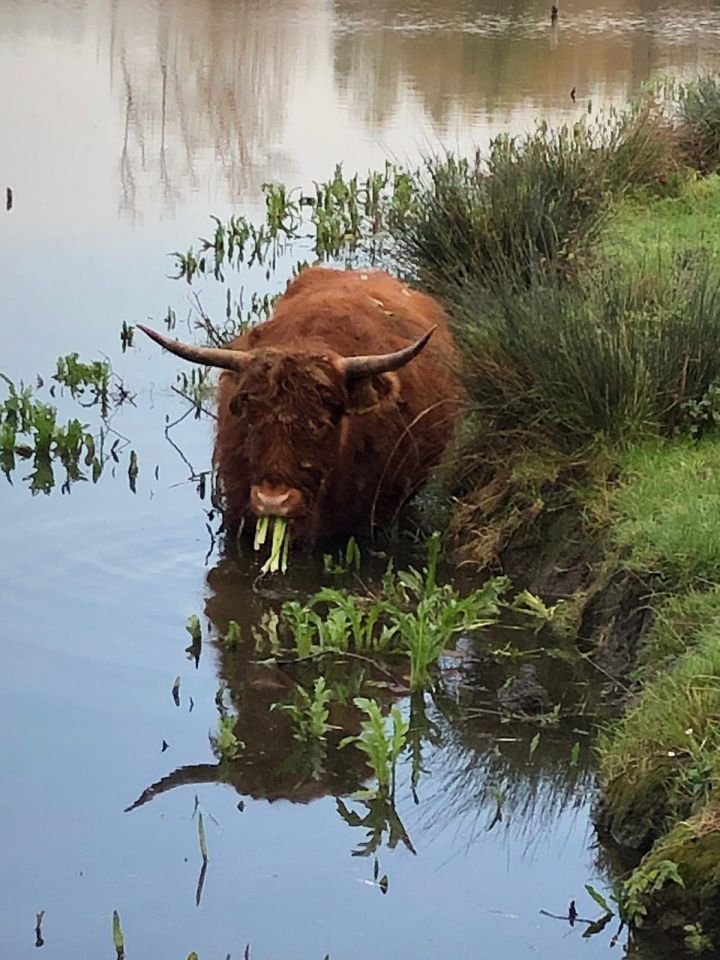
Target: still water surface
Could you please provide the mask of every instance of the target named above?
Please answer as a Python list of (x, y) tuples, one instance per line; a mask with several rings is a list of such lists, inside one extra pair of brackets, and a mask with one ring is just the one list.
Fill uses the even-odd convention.
[[(56, 958), (113, 956), (111, 912), (119, 910), (130, 958), (240, 957), (249, 942), (252, 958), (429, 958), (610, 956), (611, 929), (591, 939), (538, 911), (563, 914), (574, 897), (581, 913), (597, 913), (583, 890), (587, 881), (602, 889), (609, 877), (589, 824), (591, 780), (586, 737), (572, 725), (546, 731), (531, 758), (529, 731), (458, 718), (451, 692), (429, 709), (439, 746), (428, 746), (416, 805), (403, 769), (397, 809), (414, 847), (378, 848), (379, 869), (390, 881), (385, 896), (374, 882), (373, 857), (352, 856), (367, 834), (342, 809), (364, 810), (345, 795), (356, 786), (351, 769), (306, 788), (284, 765), (294, 741), (266, 713), (274, 692), (252, 686), (252, 670), (230, 665), (208, 638), (207, 624), (222, 630), (230, 618), (252, 625), (274, 599), (252, 590), (252, 560), (224, 556), (207, 531), (207, 503), (199, 500), (186, 465), (163, 437), (163, 426), (186, 409), (171, 389), (179, 364), (144, 343), (121, 354), (119, 326), (162, 316), (170, 303), (182, 321), (192, 307), (188, 288), (171, 280), (168, 254), (207, 230), (207, 214), (260, 213), (261, 183), (275, 179), (306, 186), (329, 175), (337, 161), (360, 173), (391, 158), (414, 160), (429, 148), (469, 149), (502, 131), (526, 129), (538, 115), (557, 121), (629, 99), (652, 74), (691, 74), (716, 65), (720, 10), (713, 2), (568, 2), (553, 29), (544, 2), (427, 2), (156, 0), (0, 0), (0, 187), (13, 187), (14, 208), (0, 215), (2, 285), (1, 370), (18, 381), (49, 377), (59, 356), (75, 350), (88, 359), (105, 354), (136, 399), (117, 412), (111, 424), (139, 454), (137, 494), (127, 489), (127, 454), (95, 484), (76, 484), (71, 495), (30, 496), (20, 471), (0, 488), (1, 574), (4, 662), (0, 686), (3, 852), (0, 954), (17, 959), (36, 955), (34, 916), (43, 909), (43, 955)], [(218, 769), (207, 735), (217, 727), (216, 692), (221, 682), (230, 686), (251, 761), (236, 778)], [(208, 468), (212, 423), (186, 418), (172, 434), (197, 471)], [(199, 907), (195, 903), (199, 868), (196, 797), (206, 825), (210, 861)], [(201, 614), (206, 640), (197, 666), (186, 656), (185, 622), (192, 613)], [(232, 281), (247, 292), (281, 289), (284, 277), (245, 274)], [(299, 562), (286, 588), (302, 594), (318, 584), (317, 569)], [(507, 797), (504, 821), (493, 824), (499, 790)], [(160, 784), (148, 802), (124, 812), (152, 784)], [(201, 288), (205, 304), (219, 305), (219, 291)], [(55, 398), (67, 416), (79, 413), (69, 398)], [(176, 675), (181, 679), (179, 708), (170, 694)], [(578, 739), (583, 749), (576, 767), (568, 761)]]

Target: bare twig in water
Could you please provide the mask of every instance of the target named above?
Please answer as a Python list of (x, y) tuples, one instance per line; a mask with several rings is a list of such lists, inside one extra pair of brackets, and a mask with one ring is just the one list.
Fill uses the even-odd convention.
[(41, 910), (40, 912), (36, 913), (36, 919), (35, 934), (36, 938), (35, 947), (42, 947), (45, 942), (42, 935), (41, 926), (45, 911)]
[(398, 687), (404, 686), (396, 675), (384, 668), (376, 661), (369, 657), (349, 651), (323, 650), (303, 657), (293, 658), (279, 658), (273, 657), (267, 660), (254, 662), (258, 665), (284, 667), (319, 659), (328, 656), (332, 656), (338, 659), (346, 658), (353, 659), (369, 664), (380, 673), (389, 679)]

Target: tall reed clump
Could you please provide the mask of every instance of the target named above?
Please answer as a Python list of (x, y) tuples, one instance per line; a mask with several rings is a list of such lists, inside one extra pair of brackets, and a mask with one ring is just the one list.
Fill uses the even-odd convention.
[(608, 208), (608, 191), (600, 154), (593, 150), (593, 139), (585, 125), (555, 131), (540, 123), (534, 132), (521, 139), (502, 136), (493, 141), (486, 159), (479, 153), (471, 160), (452, 157), (429, 158), (418, 178), (424, 183), (416, 195), (414, 211), (396, 237), (399, 260), (406, 270), (433, 292), (443, 295), (449, 284), (470, 280), (490, 287), (501, 284), (525, 285), (555, 268), (568, 267), (589, 245), (603, 225)]
[(688, 425), (693, 411), (720, 378), (720, 276), (710, 268), (661, 270), (647, 267), (634, 273), (609, 269), (591, 274), (574, 284), (534, 283), (525, 290), (485, 290), (478, 281), (453, 288), (456, 333), (464, 348), (468, 393), (481, 414), (487, 433), (503, 447), (508, 439), (532, 446), (539, 440), (563, 451), (576, 451), (600, 436), (610, 441), (628, 441), (650, 432), (671, 432)]
[(680, 86), (676, 93), (677, 103), (677, 122), (681, 149), (687, 163), (705, 175), (720, 170), (720, 76), (709, 75)]

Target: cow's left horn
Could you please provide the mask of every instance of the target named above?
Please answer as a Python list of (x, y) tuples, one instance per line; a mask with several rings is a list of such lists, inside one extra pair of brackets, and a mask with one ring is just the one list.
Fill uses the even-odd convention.
[(347, 379), (352, 380), (397, 370), (412, 360), (425, 346), (437, 327), (436, 325), (414, 343), (407, 347), (393, 353), (365, 356), (349, 357), (342, 359), (342, 368)]
[(248, 352), (223, 348), (212, 348), (189, 345), (179, 341), (174, 341), (151, 329), (141, 324), (138, 324), (139, 329), (164, 348), (183, 359), (199, 364), (237, 371), (241, 371), (246, 364), (249, 357)]

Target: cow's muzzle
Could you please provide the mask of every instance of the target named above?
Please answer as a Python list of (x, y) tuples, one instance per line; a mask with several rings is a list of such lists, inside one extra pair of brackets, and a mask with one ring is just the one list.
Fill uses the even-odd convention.
[(271, 485), (263, 483), (251, 486), (250, 497), (251, 508), (259, 516), (278, 516), (290, 518), (299, 516), (302, 512), (304, 504), (302, 493), (297, 488)]

